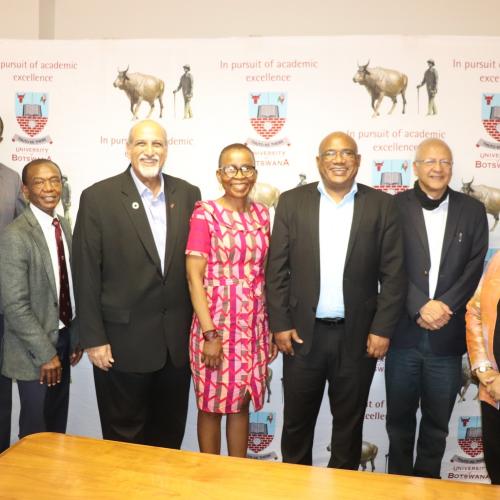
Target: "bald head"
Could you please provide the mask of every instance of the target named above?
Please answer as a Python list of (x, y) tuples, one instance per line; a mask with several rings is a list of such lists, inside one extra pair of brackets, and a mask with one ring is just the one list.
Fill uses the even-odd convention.
[(138, 122), (130, 129), (127, 141), (128, 146), (133, 143), (136, 137), (141, 137), (146, 130), (151, 130), (158, 134), (161, 134), (164, 140), (165, 144), (167, 143), (167, 137), (166, 130), (157, 122), (153, 120), (146, 119)]
[(356, 143), (353, 138), (349, 135), (340, 131), (336, 131), (329, 134), (320, 142), (319, 149), (319, 155), (321, 155), (325, 150), (329, 149), (329, 145), (334, 142), (338, 139), (342, 141), (346, 146), (357, 154), (358, 149)]
[(447, 143), (440, 139), (434, 138), (430, 138), (421, 142), (416, 149), (415, 158), (416, 161), (424, 160), (428, 158), (429, 151), (436, 149), (438, 149), (442, 151), (446, 151), (451, 161), (453, 159), (453, 155), (451, 150)]

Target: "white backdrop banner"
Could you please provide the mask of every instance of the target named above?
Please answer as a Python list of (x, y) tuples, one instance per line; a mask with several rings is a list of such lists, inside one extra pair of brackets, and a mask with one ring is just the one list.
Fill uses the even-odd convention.
[[(19, 171), (31, 158), (49, 157), (61, 165), (65, 178), (62, 210), (74, 222), (81, 191), (92, 183), (126, 169), (125, 140), (135, 114), (140, 120), (149, 114), (163, 124), (169, 133), (169, 153), (165, 171), (199, 185), (206, 200), (220, 196), (215, 174), (219, 150), (233, 142), (245, 142), (255, 151), (261, 193), (272, 206), (277, 193), (319, 178), (314, 162), (319, 142), (329, 131), (346, 130), (357, 142), (363, 159), (357, 180), (394, 194), (413, 185), (412, 161), (417, 143), (428, 137), (442, 138), (451, 146), (456, 161), (451, 186), (459, 190), (481, 185), (476, 194), (499, 187), (500, 151), (500, 38), (456, 37), (346, 36), (338, 37), (315, 37), (92, 41), (0, 41), (0, 114), (4, 123), (4, 140), (0, 147), (0, 161)], [(477, 385), (470, 386), (470, 374), (464, 361), (464, 384), (450, 422), (450, 433), (441, 476), (468, 481), (487, 481), (481, 445)], [(281, 359), (272, 364), (271, 396), (263, 411), (252, 415), (249, 453), (257, 459), (279, 460), (282, 414)], [(366, 414), (362, 468), (384, 472), (388, 447), (385, 425), (384, 363), (379, 361)], [(69, 433), (92, 436), (101, 436), (90, 367), (86, 358), (73, 372), (69, 426)], [(318, 422), (314, 453), (316, 465), (327, 463), (332, 420), (327, 403), (323, 405)], [(196, 406), (192, 397), (184, 448), (197, 450), (195, 426)], [(184, 95), (190, 90), (180, 84), (185, 65), (189, 65), (193, 84), (190, 110), (185, 108)], [(490, 231), (490, 253), (500, 245), (500, 229)], [(500, 207), (489, 204), (489, 228), (494, 228)], [(435, 70), (437, 92), (431, 104), (434, 84), (427, 70), (432, 66)], [(12, 420), (18, 419), (16, 405)], [(13, 436), (18, 432), (14, 421)]]

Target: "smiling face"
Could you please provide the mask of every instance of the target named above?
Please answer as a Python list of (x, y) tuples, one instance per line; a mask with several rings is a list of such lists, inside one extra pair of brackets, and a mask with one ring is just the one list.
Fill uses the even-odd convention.
[(155, 122), (150, 120), (146, 120), (137, 124), (131, 129), (127, 143), (126, 150), (134, 172), (143, 183), (158, 177), (166, 160), (168, 147), (167, 145), (166, 134), (163, 128)]
[(437, 139), (430, 139), (423, 142), (418, 146), (413, 166), (415, 175), (418, 179), (419, 186), (427, 195), (434, 199), (442, 197), (451, 180), (453, 159), (451, 151), (446, 143)]
[(316, 159), (319, 172), (326, 189), (331, 195), (336, 197), (340, 196), (342, 197), (349, 192), (353, 184), (359, 168), (361, 156), (357, 154), (357, 146), (355, 141), (349, 136), (341, 132), (335, 132), (324, 138), (319, 147), (319, 154)]
[(26, 173), (25, 178), (26, 183), (22, 185), (22, 191), (31, 204), (35, 206), (49, 215), (53, 216), (56, 207), (60, 200), (62, 185), (61, 175), (59, 170), (52, 162), (44, 162), (36, 164), (30, 166)]
[(220, 158), (219, 165), (216, 175), (225, 192), (225, 197), (241, 200), (247, 198), (257, 179), (257, 172), (255, 169), (250, 176), (244, 176), (240, 169), (238, 170), (233, 178), (223, 172), (224, 167), (231, 165), (238, 169), (243, 166), (251, 167), (255, 168), (255, 162), (254, 157), (250, 150), (243, 148), (238, 148), (234, 147), (223, 152)]

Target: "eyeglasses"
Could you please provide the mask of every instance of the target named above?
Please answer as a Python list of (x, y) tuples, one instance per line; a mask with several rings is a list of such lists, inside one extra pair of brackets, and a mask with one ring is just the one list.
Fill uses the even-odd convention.
[(239, 167), (235, 165), (227, 165), (221, 166), (218, 170), (227, 177), (232, 178), (236, 176), (239, 171), (243, 177), (252, 177), (256, 172), (255, 166), (249, 165), (243, 165)]
[(344, 159), (352, 159), (356, 156), (356, 152), (350, 149), (343, 149), (339, 151), (331, 149), (320, 153), (320, 157), (322, 158), (329, 159), (333, 159), (337, 157), (337, 154), (340, 154), (341, 158)]
[(444, 168), (451, 168), (453, 165), (453, 161), (444, 159), (436, 160), (438, 159), (430, 158), (432, 159), (419, 160), (415, 160), (415, 163), (419, 164), (423, 164), (426, 167), (430, 167), (428, 168), (434, 167), (439, 163), (440, 166)]

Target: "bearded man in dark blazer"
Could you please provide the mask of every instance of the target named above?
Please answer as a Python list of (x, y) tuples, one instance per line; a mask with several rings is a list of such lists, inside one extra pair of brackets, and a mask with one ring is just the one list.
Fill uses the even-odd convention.
[(185, 269), (185, 250), (190, 217), (195, 202), (200, 199), (200, 189), (184, 181), (161, 172), (167, 155), (167, 138), (164, 128), (150, 119), (132, 126), (127, 143), (127, 155), (131, 163), (125, 172), (97, 183), (82, 193), (74, 234), (74, 269), (78, 312), (81, 316), (81, 342), (94, 366), (94, 377), (103, 437), (108, 439), (180, 449), (184, 433), (187, 414), (190, 373), (188, 358), (188, 337), (192, 314)]
[[(445, 450), (449, 421), (461, 383), (462, 355), (466, 352), (465, 335), (465, 307), (475, 290), (481, 276), (488, 245), (488, 228), (484, 205), (472, 198), (449, 188), (453, 166), (453, 155), (448, 145), (440, 139), (427, 139), (418, 146), (413, 165), (417, 180), (413, 188), (394, 197), (402, 218), (405, 222), (403, 227), (406, 264), (409, 286), (405, 309), (399, 321), (387, 356), (385, 369), (387, 400), (386, 425), (390, 443), (388, 466), (389, 473), (439, 478), (442, 460)], [(421, 413), (415, 458), (414, 453), (417, 424), (416, 413), (420, 406)]]
[(271, 329), (279, 349), (283, 352), (284, 422), (282, 437), (282, 453), (284, 462), (311, 464), (314, 430), (326, 381), (333, 420), (330, 467), (357, 469), (360, 461), (364, 415), (377, 359), (385, 356), (389, 341), (401, 312), (406, 294), (406, 280), (403, 267), (403, 243), (396, 207), (391, 196), (355, 182), (361, 159), (355, 141), (345, 133), (335, 132), (322, 139), (316, 161), (322, 181), (298, 187), (282, 194), (275, 215), (267, 272), (267, 296)]

